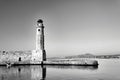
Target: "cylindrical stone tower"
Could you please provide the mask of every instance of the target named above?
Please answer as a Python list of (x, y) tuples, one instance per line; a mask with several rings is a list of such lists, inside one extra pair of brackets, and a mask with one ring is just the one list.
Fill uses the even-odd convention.
[(37, 27), (36, 31), (37, 29), (36, 34), (36, 51), (37, 51), (41, 50), (42, 52), (42, 60), (45, 61), (46, 59), (46, 52), (44, 46), (44, 29), (43, 22), (40, 18), (37, 22)]
[(44, 50), (44, 30), (43, 21), (41, 19), (37, 21), (36, 36), (36, 50)]
[(32, 55), (32, 63), (37, 64), (41, 63), (42, 65), (44, 60), (45, 62), (46, 60), (46, 52), (44, 46), (44, 29), (43, 22), (40, 18), (37, 22), (36, 33), (36, 50), (33, 50)]

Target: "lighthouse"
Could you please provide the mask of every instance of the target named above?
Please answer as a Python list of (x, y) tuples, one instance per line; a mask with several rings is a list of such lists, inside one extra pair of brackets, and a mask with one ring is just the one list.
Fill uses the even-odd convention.
[(46, 53), (44, 43), (44, 27), (43, 22), (40, 18), (37, 22), (36, 33), (36, 50), (33, 50), (32, 53), (32, 62), (35, 64), (40, 64), (41, 63), (42, 64), (45, 60), (46, 62)]

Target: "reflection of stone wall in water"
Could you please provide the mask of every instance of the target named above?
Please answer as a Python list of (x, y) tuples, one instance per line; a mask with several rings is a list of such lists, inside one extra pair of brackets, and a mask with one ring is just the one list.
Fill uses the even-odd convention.
[(40, 66), (20, 66), (18, 67), (14, 67), (8, 68), (4, 67), (0, 67), (0, 80), (42, 80), (43, 76), (42, 78), (42, 67)]
[(13, 63), (20, 64), (18, 63), (25, 64), (29, 64), (31, 61), (32, 51), (7, 51), (9, 52), (4, 51), (0, 51), (0, 64), (12, 63), (13, 65)]
[(11, 67), (10, 69), (5, 67), (0, 67), (0, 80), (21, 80), (19, 79), (24, 80), (31, 80), (31, 72), (30, 67), (23, 67), (25, 68), (19, 67)]

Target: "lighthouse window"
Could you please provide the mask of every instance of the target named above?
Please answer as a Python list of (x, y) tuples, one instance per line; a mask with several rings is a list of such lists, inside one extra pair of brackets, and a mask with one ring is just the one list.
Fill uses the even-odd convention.
[(40, 29), (37, 30), (40, 31)]

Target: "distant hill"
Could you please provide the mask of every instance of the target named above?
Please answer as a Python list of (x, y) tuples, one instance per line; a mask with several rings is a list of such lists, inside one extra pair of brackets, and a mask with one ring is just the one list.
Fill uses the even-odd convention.
[(120, 58), (120, 54), (110, 55), (95, 55), (88, 53), (79, 55), (72, 56), (68, 56), (64, 57), (67, 59), (76, 58), (99, 58), (103, 59), (116, 58)]
[(88, 53), (79, 55), (71, 56), (67, 56), (64, 58), (94, 58), (95, 56), (95, 55)]
[(80, 58), (94, 58), (105, 59), (118, 58), (116, 59), (120, 58), (120, 54), (116, 54), (108, 55), (94, 55), (90, 53), (85, 53), (87, 54), (75, 55), (62, 57), (51, 57), (46, 59), (67, 59)]

